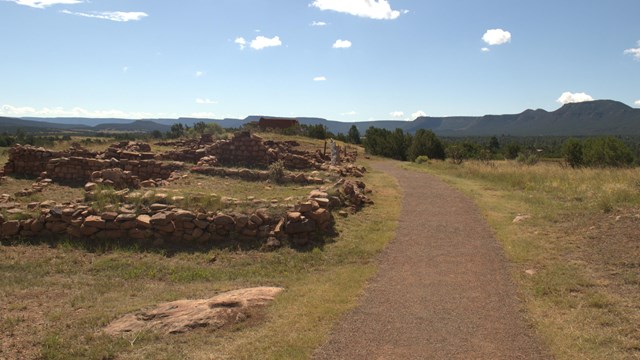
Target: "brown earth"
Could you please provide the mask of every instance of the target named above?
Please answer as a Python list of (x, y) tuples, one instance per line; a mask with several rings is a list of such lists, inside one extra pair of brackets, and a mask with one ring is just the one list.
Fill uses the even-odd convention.
[(315, 359), (546, 359), (551, 357), (537, 339), (532, 328), (528, 325), (514, 285), (510, 279), (508, 266), (500, 246), (472, 201), (431, 175), (401, 169), (390, 162), (376, 162), (373, 167), (395, 176), (404, 190), (403, 206), (396, 237), (387, 247), (381, 256), (379, 272), (367, 287), (359, 305), (338, 324), (328, 342), (315, 353)]

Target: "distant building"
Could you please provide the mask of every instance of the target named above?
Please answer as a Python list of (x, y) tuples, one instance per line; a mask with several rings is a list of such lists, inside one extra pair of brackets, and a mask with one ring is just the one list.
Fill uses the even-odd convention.
[(298, 120), (294, 118), (269, 118), (261, 117), (258, 123), (258, 127), (263, 130), (270, 129), (287, 129), (293, 127), (299, 126)]

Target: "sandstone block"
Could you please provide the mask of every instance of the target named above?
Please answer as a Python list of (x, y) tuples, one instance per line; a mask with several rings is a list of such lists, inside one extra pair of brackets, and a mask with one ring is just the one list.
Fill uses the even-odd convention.
[(139, 215), (136, 219), (136, 224), (140, 227), (145, 229), (149, 229), (152, 227), (151, 222), (151, 217), (148, 215)]
[(86, 218), (84, 222), (84, 226), (97, 228), (98, 229), (104, 229), (106, 226), (106, 221), (99, 216), (93, 215), (91, 215)]

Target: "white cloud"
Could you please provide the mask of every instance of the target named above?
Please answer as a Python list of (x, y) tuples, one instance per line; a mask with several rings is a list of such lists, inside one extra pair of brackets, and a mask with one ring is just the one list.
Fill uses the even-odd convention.
[(31, 116), (36, 117), (79, 117), (102, 118), (120, 118), (135, 119), (159, 117), (162, 114), (157, 114), (142, 112), (129, 112), (118, 110), (89, 110), (78, 107), (67, 109), (63, 107), (45, 108), (38, 109), (31, 107), (18, 107), (5, 104), (0, 107), (0, 115), (18, 117), (27, 117)]
[(480, 51), (485, 52), (490, 52), (490, 49), (488, 47), (484, 47), (480, 49), (482, 50)]
[(394, 118), (399, 119), (404, 118), (405, 115), (404, 112), (400, 111), (394, 111), (389, 114)]
[(321, 10), (329, 10), (372, 19), (383, 20), (381, 19), (388, 20), (397, 19), (402, 13), (406, 13), (407, 11), (392, 10), (390, 3), (386, 0), (314, 0), (310, 6), (316, 7)]
[(556, 101), (562, 104), (577, 103), (585, 102), (594, 100), (593, 97), (583, 92), (582, 93), (578, 93), (564, 92)]
[(129, 68), (128, 66), (124, 66), (122, 69), (122, 70), (123, 73), (127, 73), (129, 69)]
[(202, 71), (196, 71), (195, 74), (196, 77), (201, 77), (205, 75), (206, 74)]
[(82, 3), (84, 1), (78, 0), (7, 0), (20, 5), (43, 9), (50, 6), (62, 4), (69, 5)]
[(638, 41), (638, 47), (636, 48), (625, 49), (624, 54), (632, 55), (636, 60), (640, 60), (640, 41)]
[(412, 112), (410, 120), (414, 120), (419, 117), (424, 117), (428, 115), (423, 111), (421, 110), (418, 111), (413, 113)]
[(262, 36), (258, 36), (253, 40), (251, 41), (250, 46), (252, 48), (256, 50), (260, 50), (269, 47), (275, 47), (283, 45), (280, 39), (279, 36), (274, 36), (273, 38), (269, 38)]
[(635, 105), (640, 106), (640, 100), (638, 100), (634, 102)]
[(198, 112), (190, 114), (190, 117), (195, 118), (203, 118), (207, 119), (214, 118), (217, 116), (213, 113), (209, 112)]
[(101, 19), (119, 22), (137, 21), (143, 18), (148, 16), (148, 14), (141, 12), (126, 12), (116, 11), (94, 12), (88, 13), (78, 12), (74, 12), (67, 10), (62, 10), (61, 13), (72, 15), (84, 17)]
[(482, 40), (489, 45), (501, 45), (510, 42), (512, 37), (510, 32), (500, 29), (490, 29), (483, 35)]
[(238, 44), (241, 50), (245, 50), (244, 49), (246, 46), (246, 40), (242, 37), (237, 37), (234, 41), (235, 44)]
[(352, 45), (351, 41), (347, 40), (338, 39), (333, 45), (332, 47), (337, 49), (338, 48), (350, 48)]
[(347, 112), (343, 113), (340, 114), (343, 116), (353, 116), (357, 114), (357, 112), (352, 110), (352, 111)]
[(319, 77), (315, 77), (314, 76), (313, 81), (325, 81), (327, 80), (325, 76), (317, 76)]
[(325, 22), (321, 21), (314, 21), (309, 25), (312, 26), (321, 27), (329, 25)]
[(218, 104), (218, 102), (217, 101), (206, 98), (196, 98), (195, 102), (198, 104)]

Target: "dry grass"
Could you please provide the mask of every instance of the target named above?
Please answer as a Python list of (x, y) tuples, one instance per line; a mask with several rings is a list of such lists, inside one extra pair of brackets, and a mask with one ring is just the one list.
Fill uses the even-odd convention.
[[(394, 233), (400, 206), (400, 190), (392, 179), (381, 173), (370, 173), (366, 179), (367, 184), (373, 188), (376, 205), (346, 219), (337, 219), (336, 227), (340, 234), (322, 246), (300, 250), (284, 248), (272, 253), (218, 249), (205, 252), (185, 252), (169, 255), (161, 251), (142, 252), (134, 248), (123, 248), (89, 251), (70, 242), (60, 242), (54, 247), (43, 245), (22, 245), (0, 246), (0, 358), (15, 359), (33, 358), (54, 359), (183, 359), (241, 359), (270, 358), (305, 359), (323, 342), (335, 320), (353, 306), (365, 283), (375, 270), (375, 257)], [(188, 334), (167, 336), (145, 333), (114, 339), (101, 334), (100, 330), (110, 321), (126, 313), (167, 301), (183, 298), (207, 298), (218, 292), (242, 287), (271, 285), (285, 287), (286, 291), (263, 315), (267, 321), (254, 326), (239, 326), (217, 332), (210, 329), (200, 329)], [(266, 189), (264, 183), (238, 183), (229, 179), (200, 178), (196, 176), (175, 185), (177, 189), (195, 188), (213, 192), (271, 197), (307, 193), (308, 189), (297, 189), (287, 187)], [(243, 186), (256, 187), (243, 190)]]
[[(558, 359), (621, 359), (640, 358), (640, 262), (640, 244), (637, 239), (640, 232), (640, 169), (565, 169), (556, 164), (539, 164), (533, 167), (521, 166), (512, 162), (496, 162), (491, 165), (469, 162), (459, 166), (438, 161), (425, 165), (406, 165), (411, 168), (433, 173), (469, 194), (474, 198), (495, 231), (513, 265), (513, 273), (529, 312), (530, 319)], [(517, 224), (511, 221), (518, 215), (527, 215), (531, 217)]]

